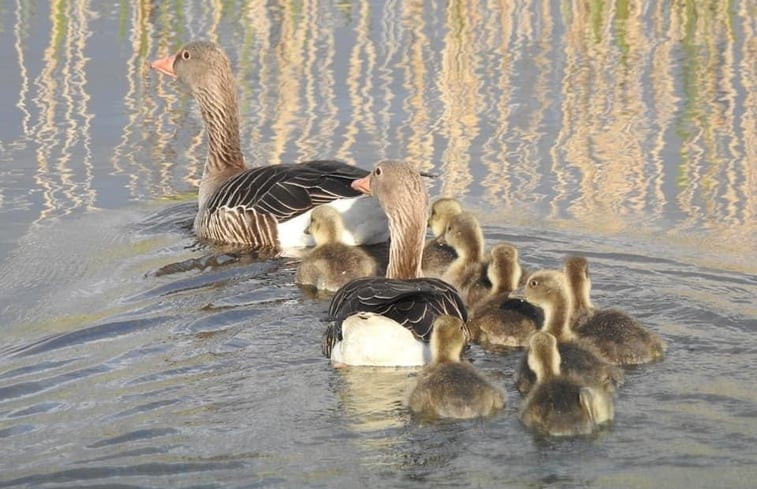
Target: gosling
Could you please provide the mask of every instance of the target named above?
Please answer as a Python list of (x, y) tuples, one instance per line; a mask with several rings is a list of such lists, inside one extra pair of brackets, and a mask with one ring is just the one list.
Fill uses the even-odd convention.
[(476, 217), (468, 212), (463, 212), (450, 219), (444, 235), (444, 241), (455, 250), (457, 257), (449, 266), (441, 278), (457, 289), (467, 306), (471, 307), (489, 293), (489, 289), (483, 280), (486, 272), (486, 265), (484, 261), (484, 237), (479, 223)]
[[(541, 270), (530, 275), (525, 289), (525, 299), (543, 309), (545, 316), (544, 331), (551, 333), (557, 340), (563, 371), (580, 379), (584, 384), (600, 387), (610, 392), (623, 383), (624, 376), (621, 369), (604, 361), (591, 345), (577, 337), (570, 327), (570, 319), (573, 315), (573, 302), (565, 276), (562, 272), (555, 270)], [(523, 394), (528, 393), (532, 387), (536, 378), (535, 373), (529, 366), (525, 356), (516, 375), (516, 388)]]
[(613, 419), (614, 411), (612, 398), (605, 390), (586, 385), (579, 379), (561, 373), (560, 364), (561, 360), (555, 337), (549, 333), (539, 331), (531, 337), (527, 363), (536, 374), (536, 384), (525, 400), (520, 415), (521, 421), (528, 427), (542, 434), (552, 436), (572, 436), (593, 434)]
[(540, 308), (522, 299), (511, 297), (512, 292), (517, 288), (521, 280), (522, 270), (518, 260), (518, 251), (513, 245), (502, 243), (491, 248), (487, 276), (492, 285), (488, 295), (473, 310), (468, 324), (471, 340), (489, 351), (500, 351), (527, 346), (529, 336), (544, 324), (544, 313)]
[(337, 290), (350, 281), (356, 278), (377, 275), (377, 265), (374, 259), (361, 248), (347, 245), (341, 241), (344, 226), (340, 214), (330, 206), (322, 205), (315, 208), (311, 215), (311, 220), (306, 232), (313, 236), (316, 246), (301, 262), (296, 273), (295, 282), (302, 285), (311, 286), (317, 289), (332, 292)]
[(425, 277), (430, 277), (441, 278), (444, 273), (457, 256), (455, 250), (450, 246), (444, 242), (444, 235), (446, 231), (449, 220), (453, 217), (463, 212), (462, 206), (456, 199), (450, 198), (439, 198), (432, 205), (431, 214), (428, 220), (428, 226), (431, 230), (434, 238), (427, 241), (424, 247), (422, 257), (422, 270)]
[(647, 329), (635, 319), (623, 311), (615, 309), (596, 309), (590, 300), (591, 283), (588, 262), (583, 256), (569, 256), (564, 259), (564, 271), (568, 280), (575, 304), (575, 312), (572, 319), (572, 326), (578, 337), (590, 344), (610, 363), (617, 365), (636, 365), (653, 362), (661, 359), (667, 349), (667, 344), (655, 333)]
[(443, 315), (434, 320), (430, 341), (431, 351), (431, 363), (420, 372), (418, 382), (410, 395), (408, 404), (411, 411), (425, 419), (449, 418), (466, 419), (490, 416), (505, 406), (505, 395), (503, 391), (495, 387), (487, 380), (469, 363), (460, 358), (466, 341), (463, 322), (459, 318)]

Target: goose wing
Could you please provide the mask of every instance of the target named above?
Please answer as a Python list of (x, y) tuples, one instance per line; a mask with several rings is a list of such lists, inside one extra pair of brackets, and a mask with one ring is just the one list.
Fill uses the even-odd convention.
[(322, 351), (325, 356), (330, 357), (331, 350), (337, 341), (341, 340), (341, 323), (347, 317), (358, 312), (373, 312), (390, 318), (412, 331), (415, 336), (425, 341), (429, 341), (433, 319), (440, 315), (445, 314), (456, 316), (467, 322), (467, 312), (463, 302), (458, 293), (451, 285), (439, 279), (425, 278), (402, 280), (377, 277), (367, 277), (351, 281), (341, 288), (333, 297), (329, 309), (330, 323), (322, 339)]
[(284, 222), (305, 212), (315, 206), (341, 198), (357, 197), (362, 194), (349, 186), (353, 181), (368, 174), (368, 171), (335, 160), (315, 160), (299, 164), (275, 165), (248, 169), (232, 177), (215, 192), (208, 203), (207, 214), (211, 215), (220, 209), (235, 209), (239, 212), (249, 212), (269, 216), (278, 222)]

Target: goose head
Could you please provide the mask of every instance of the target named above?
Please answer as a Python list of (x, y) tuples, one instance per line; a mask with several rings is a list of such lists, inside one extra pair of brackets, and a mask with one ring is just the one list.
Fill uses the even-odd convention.
[(583, 256), (569, 256), (564, 259), (564, 272), (573, 295), (576, 309), (592, 309), (593, 305), (590, 299), (591, 281), (589, 275), (589, 268), (588, 261)]
[(241, 151), (239, 131), (239, 113), (235, 80), (229, 58), (217, 44), (204, 41), (194, 41), (183, 46), (177, 53), (152, 62), (151, 67), (161, 73), (177, 79), (188, 87), (200, 107), (208, 138), (208, 158), (201, 183), (199, 200), (201, 209), (208, 196), (223, 182), (230, 176), (244, 169), (244, 159)]
[(437, 237), (441, 236), (445, 233), (449, 220), (453, 217), (463, 212), (461, 204), (455, 198), (439, 198), (433, 204), (431, 210), (431, 214), (428, 220), (428, 227), (430, 227), (434, 236)]
[(343, 224), (341, 216), (337, 210), (330, 206), (322, 205), (317, 207), (311, 212), (310, 223), (306, 229), (306, 233), (311, 234), (317, 247), (325, 244), (341, 242), (341, 238), (343, 231)]
[(522, 269), (519, 263), (517, 249), (513, 246), (507, 243), (503, 243), (494, 246), (490, 251), (490, 259), (487, 271), (487, 277), (491, 283), (493, 293), (511, 292), (517, 289), (522, 275)]
[(391, 278), (405, 279), (421, 277), (421, 259), (424, 243), (426, 223), (428, 216), (429, 197), (425, 186), (418, 171), (405, 161), (382, 161), (376, 165), (369, 175), (353, 182), (352, 188), (375, 197), (387, 216), (391, 239), (386, 277)]
[(443, 362), (459, 362), (461, 359), (461, 355), (466, 342), (466, 333), (463, 321), (459, 318), (447, 315), (440, 315), (434, 320), (432, 328), (430, 343), (432, 362), (436, 364)]
[(569, 325), (573, 310), (573, 300), (564, 274), (557, 270), (541, 270), (530, 274), (525, 287), (525, 297), (527, 301), (542, 308), (545, 316), (545, 329), (551, 333), (560, 341), (567, 341), (576, 338)]
[(197, 95), (207, 91), (226, 91), (235, 92), (235, 82), (230, 60), (223, 50), (215, 43), (204, 41), (194, 41), (185, 45), (176, 53), (155, 61), (151, 64), (152, 68), (166, 75), (177, 79), (187, 86), (193, 94)]
[(458, 255), (463, 261), (470, 262), (478, 262), (482, 261), (484, 250), (484, 240), (482, 231), (479, 223), (476, 217), (472, 214), (468, 212), (462, 212), (449, 220), (444, 236), (444, 241), (455, 250)]
[(550, 333), (543, 331), (537, 331), (529, 338), (529, 349), (527, 359), (529, 368), (536, 374), (537, 382), (541, 382), (549, 378), (560, 374), (560, 364), (561, 358), (558, 350), (556, 338)]

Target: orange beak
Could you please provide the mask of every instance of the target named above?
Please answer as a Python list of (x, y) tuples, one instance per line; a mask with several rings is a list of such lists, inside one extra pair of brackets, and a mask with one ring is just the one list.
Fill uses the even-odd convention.
[(356, 190), (364, 194), (371, 195), (370, 178), (370, 174), (362, 178), (355, 180), (351, 183), (351, 187)]
[(175, 55), (170, 55), (163, 58), (156, 60), (151, 63), (151, 67), (159, 72), (176, 79), (176, 75), (173, 69), (173, 64), (175, 59)]

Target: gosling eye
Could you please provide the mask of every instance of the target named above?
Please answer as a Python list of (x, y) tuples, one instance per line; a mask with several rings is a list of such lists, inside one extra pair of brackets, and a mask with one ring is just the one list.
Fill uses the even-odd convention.
[(185, 60), (189, 60), (191, 57), (191, 55), (189, 51), (187, 50), (183, 50), (181, 54), (182, 59)]
[(382, 171), (380, 167), (376, 167), (378, 168), (375, 168), (374, 173), (376, 176), (380, 176), (382, 173)]
[(537, 287), (539, 285), (539, 281), (537, 279), (533, 279), (529, 282), (529, 286), (532, 287)]

